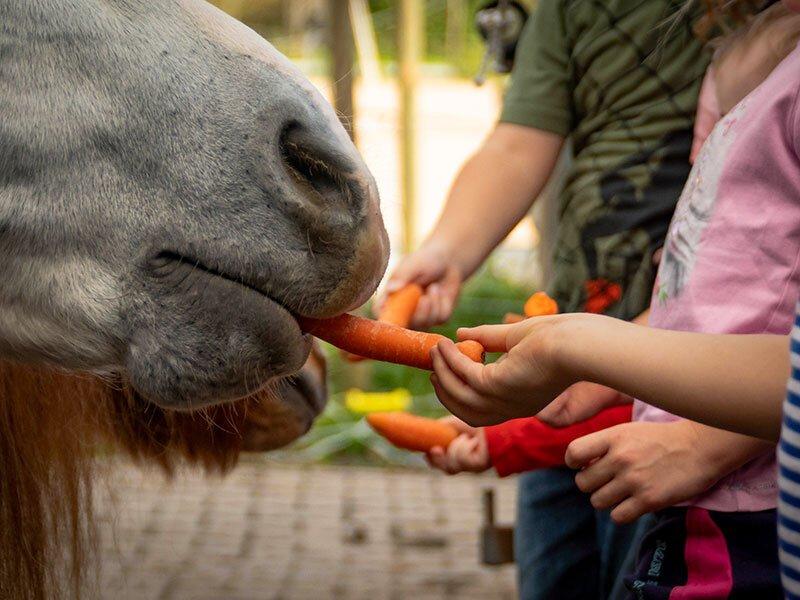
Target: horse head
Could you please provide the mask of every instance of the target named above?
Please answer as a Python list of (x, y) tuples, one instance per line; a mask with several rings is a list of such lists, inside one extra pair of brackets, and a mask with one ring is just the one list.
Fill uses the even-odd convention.
[(65, 3), (52, 0), (9, 0), (0, 7), (0, 252), (0, 357), (104, 375), (120, 375), (143, 397), (166, 408), (189, 409), (241, 397), (300, 369), (310, 351), (293, 315), (331, 316), (360, 304), (373, 292), (386, 265), (387, 245), (375, 183), (329, 105), (284, 57), (253, 32), (201, 0), (83, 0)]
[(329, 317), (361, 304), (373, 292), (385, 268), (388, 250), (375, 183), (331, 108), (293, 66), (262, 38), (201, 0), (3, 0), (0, 7), (0, 472), (0, 594), (4, 598), (53, 598), (62, 590), (79, 591), (87, 532), (91, 533), (92, 441), (113, 441), (137, 458), (160, 463), (169, 471), (179, 459), (228, 468), (241, 450), (262, 450), (284, 445), (304, 432), (325, 403), (324, 362), (298, 326), (295, 316)]

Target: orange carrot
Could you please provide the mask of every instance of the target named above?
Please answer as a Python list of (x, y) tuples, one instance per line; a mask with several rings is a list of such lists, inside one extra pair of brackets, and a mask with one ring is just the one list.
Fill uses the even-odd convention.
[(537, 292), (530, 297), (526, 302), (524, 306), (524, 313), (526, 317), (532, 317), (558, 314), (558, 304), (544, 292)]
[(419, 284), (413, 283), (405, 286), (399, 290), (393, 293), (388, 295), (378, 315), (378, 320), (387, 323), (407, 328), (416, 309), (417, 305), (423, 294), (424, 290)]
[[(379, 321), (407, 328), (410, 323), (418, 303), (424, 292), (423, 288), (419, 284), (411, 283), (396, 291), (388, 295), (378, 315)], [(351, 362), (358, 362), (364, 360), (364, 357), (348, 352), (343, 352), (345, 359)]]
[(503, 318), (503, 324), (512, 324), (520, 322), (526, 319), (526, 317), (522, 315), (515, 313), (506, 313)]
[(485, 360), (485, 349), (479, 342), (472, 340), (466, 340), (455, 344), (457, 349), (463, 354), (475, 362), (479, 362), (483, 363)]
[(370, 413), (366, 418), (370, 426), (378, 433), (397, 447), (413, 451), (428, 452), (433, 448), (437, 446), (445, 448), (458, 436), (457, 430), (449, 424), (403, 412), (385, 412), (383, 413)]
[[(401, 327), (348, 314), (344, 314), (330, 319), (297, 318), (302, 330), (328, 342), (339, 348), (368, 358), (425, 369), (432, 370), (431, 349), (446, 337), (440, 335), (410, 330)], [(471, 340), (455, 344), (461, 352), (476, 362), (484, 362), (484, 348), (478, 343)]]

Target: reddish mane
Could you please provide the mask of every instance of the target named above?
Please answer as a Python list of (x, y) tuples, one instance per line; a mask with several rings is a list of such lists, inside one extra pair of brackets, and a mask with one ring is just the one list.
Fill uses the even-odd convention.
[(91, 499), (95, 458), (104, 445), (119, 446), (137, 461), (156, 462), (169, 474), (182, 460), (203, 465), (206, 469), (225, 471), (234, 465), (242, 448), (242, 431), (248, 409), (268, 395), (262, 392), (248, 399), (193, 414), (168, 412), (142, 400), (128, 389), (108, 385), (93, 377), (64, 374), (51, 370), (5, 362), (0, 364), (0, 543), (0, 597), (7, 600), (50, 599), (60, 596), (78, 596), (82, 585), (83, 566), (92, 552), (95, 535), (91, 511)]

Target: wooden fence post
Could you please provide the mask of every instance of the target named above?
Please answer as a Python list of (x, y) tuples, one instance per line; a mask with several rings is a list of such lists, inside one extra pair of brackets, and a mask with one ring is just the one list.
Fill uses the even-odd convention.
[(354, 47), (348, 0), (329, 0), (329, 11), (331, 26), (330, 32), (331, 40), (331, 75), (333, 91), (333, 104), (341, 121), (351, 138), (355, 140), (354, 122), (355, 116), (353, 92)]
[(398, 41), (400, 107), (401, 198), (403, 214), (403, 252), (408, 253), (415, 249), (416, 211), (416, 132), (415, 128), (417, 119), (416, 102), (416, 91), (418, 76), (418, 64), (423, 32), (423, 3), (418, 0), (399, 0)]

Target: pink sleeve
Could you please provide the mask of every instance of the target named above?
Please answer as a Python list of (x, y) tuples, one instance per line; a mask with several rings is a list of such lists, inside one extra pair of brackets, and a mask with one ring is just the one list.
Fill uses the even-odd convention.
[(800, 104), (800, 85), (798, 85), (795, 94), (790, 117), (790, 131), (792, 136), (793, 146), (796, 154), (800, 159), (800, 107), (797, 106)]
[(704, 77), (698, 99), (698, 104), (695, 122), (693, 142), (690, 157), (690, 163), (694, 162), (707, 137), (709, 136), (717, 121), (721, 118), (718, 100), (717, 101), (716, 87), (713, 66), (709, 66)]

